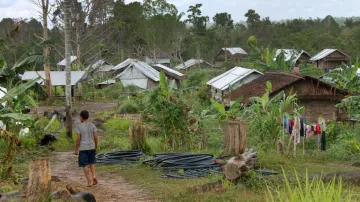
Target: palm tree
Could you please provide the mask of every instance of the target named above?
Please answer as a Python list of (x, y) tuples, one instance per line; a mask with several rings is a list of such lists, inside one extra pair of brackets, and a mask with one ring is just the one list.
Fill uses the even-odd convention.
[(69, 18), (70, 4), (70, 0), (64, 0), (64, 11), (65, 31), (65, 50), (66, 70), (66, 120), (66, 132), (68, 137), (71, 138), (72, 136), (72, 126), (71, 109), (72, 105), (71, 98), (71, 74), (70, 53), (70, 23)]

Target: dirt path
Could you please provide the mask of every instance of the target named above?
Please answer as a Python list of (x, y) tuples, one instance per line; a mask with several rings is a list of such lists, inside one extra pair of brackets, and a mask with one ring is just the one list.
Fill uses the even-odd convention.
[(86, 187), (87, 182), (82, 170), (77, 167), (77, 160), (75, 155), (71, 152), (57, 152), (59, 153), (54, 153), (54, 157), (52, 159), (52, 175), (54, 176), (55, 180), (56, 187), (60, 190), (65, 188), (66, 184), (71, 184), (77, 189), (88, 192), (94, 194), (97, 201), (102, 202), (118, 202), (120, 201), (129, 202), (154, 201), (150, 199), (150, 198), (148, 193), (135, 185), (127, 183), (118, 173), (114, 172), (99, 172), (97, 173), (99, 181), (98, 185), (90, 187)]
[[(125, 181), (118, 173), (109, 171), (101, 171), (97, 173), (99, 182), (99, 184), (90, 188), (86, 186), (87, 182), (82, 169), (77, 166), (77, 157), (72, 152), (61, 152), (53, 153), (51, 159), (52, 175), (54, 179), (53, 185), (53, 189), (57, 191), (65, 189), (66, 185), (69, 184), (73, 185), (76, 189), (94, 194), (97, 201), (102, 202), (121, 202), (119, 201), (130, 202), (152, 201), (150, 195), (150, 194), (136, 186)], [(90, 114), (89, 122), (91, 122), (99, 113), (115, 109), (117, 103), (89, 102), (85, 102), (74, 105), (73, 107), (76, 112), (80, 112), (82, 110), (88, 110)], [(65, 107), (61, 106), (39, 106), (39, 112), (42, 113), (50, 108), (52, 110), (65, 111)], [(79, 122), (79, 118), (77, 116), (73, 116), (73, 124), (75, 125)]]

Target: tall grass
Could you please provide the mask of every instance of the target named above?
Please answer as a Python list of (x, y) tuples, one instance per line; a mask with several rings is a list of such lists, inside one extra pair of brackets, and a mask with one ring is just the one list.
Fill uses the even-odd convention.
[(343, 201), (349, 202), (353, 201), (351, 192), (349, 193), (344, 193), (343, 188), (342, 179), (338, 180), (337, 181), (335, 177), (330, 183), (323, 182), (321, 178), (317, 177), (310, 180), (306, 170), (305, 182), (302, 181), (296, 172), (296, 183), (292, 186), (283, 169), (284, 180), (285, 182), (285, 187), (283, 188), (272, 189), (269, 185), (267, 188), (266, 199), (267, 202), (345, 202)]

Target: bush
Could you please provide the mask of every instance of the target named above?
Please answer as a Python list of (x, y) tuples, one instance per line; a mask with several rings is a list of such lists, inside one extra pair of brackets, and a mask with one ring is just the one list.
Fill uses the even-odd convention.
[(105, 126), (106, 131), (106, 135), (100, 139), (98, 147), (101, 152), (116, 150), (121, 150), (130, 149), (128, 130), (131, 124), (131, 121), (126, 119), (120, 119), (115, 117), (117, 116), (114, 116), (114, 117), (106, 121)]
[(353, 146), (347, 141), (340, 141), (340, 140), (330, 145), (329, 147), (323, 154), (324, 157), (329, 160), (339, 161), (343, 161), (350, 160), (356, 158), (352, 151), (353, 150)]
[(138, 113), (139, 111), (139, 107), (136, 102), (132, 99), (127, 99), (125, 100), (120, 103), (119, 104), (117, 110), (117, 112), (121, 114), (132, 113)]
[(131, 121), (126, 119), (122, 119), (116, 118), (116, 116), (112, 117), (114, 118), (108, 120), (105, 124), (106, 131), (110, 133), (116, 132), (119, 131), (127, 131), (129, 128), (131, 124)]

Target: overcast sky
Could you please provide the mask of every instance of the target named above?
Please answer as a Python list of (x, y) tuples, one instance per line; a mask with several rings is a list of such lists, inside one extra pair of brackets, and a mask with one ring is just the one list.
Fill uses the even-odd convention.
[[(323, 18), (327, 15), (341, 17), (360, 16), (360, 0), (281, 0), (168, 0), (168, 2), (175, 4), (180, 12), (186, 12), (189, 6), (198, 3), (202, 3), (203, 5), (202, 10), (204, 15), (208, 15), (211, 19), (216, 13), (225, 12), (230, 13), (235, 21), (245, 20), (244, 14), (246, 13), (248, 9), (254, 9), (263, 17), (269, 16), (271, 20), (279, 20), (284, 19), (317, 17)], [(5, 17), (18, 18), (28, 18), (32, 17), (39, 18), (38, 8), (32, 4), (29, 0), (0, 0), (0, 19)], [(128, 3), (135, 0), (124, 0)], [(55, 0), (49, 0), (52, 2)]]

